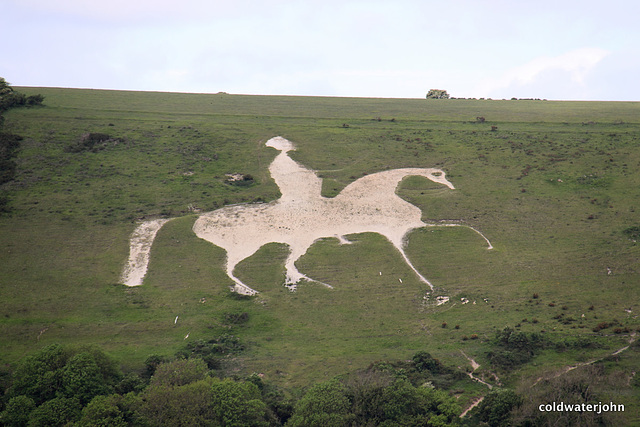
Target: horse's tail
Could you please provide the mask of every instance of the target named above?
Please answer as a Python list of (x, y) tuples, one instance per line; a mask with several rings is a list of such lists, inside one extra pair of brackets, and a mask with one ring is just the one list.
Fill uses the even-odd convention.
[(158, 219), (140, 222), (131, 235), (129, 241), (130, 251), (128, 259), (122, 273), (120, 281), (127, 286), (138, 286), (142, 284), (148, 268), (151, 247), (155, 238), (157, 233), (163, 225), (172, 219)]
[(426, 224), (426, 226), (433, 227), (462, 227), (470, 229), (476, 233), (484, 239), (487, 244), (487, 249), (489, 250), (494, 249), (494, 248), (489, 239), (481, 232), (475, 228), (471, 226), (463, 224), (455, 223), (436, 223), (434, 224)]

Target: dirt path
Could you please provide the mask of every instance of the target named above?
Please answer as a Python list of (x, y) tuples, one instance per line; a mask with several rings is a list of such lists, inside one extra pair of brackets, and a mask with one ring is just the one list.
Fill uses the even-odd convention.
[[(467, 374), (471, 379), (480, 383), (486, 386), (491, 390), (494, 386), (475, 376), (474, 377), (474, 373), (480, 366), (475, 360), (468, 356), (461, 350), (460, 351), (463, 355), (470, 363), (472, 367), (473, 371), (471, 372), (467, 372)], [(495, 376), (496, 380), (499, 380), (497, 376), (498, 375), (492, 374)]]
[[(464, 351), (460, 350), (462, 354), (470, 363), (472, 368), (472, 372), (467, 372), (467, 374), (471, 379), (480, 383), (488, 387), (489, 391), (493, 389), (493, 385), (490, 384), (474, 375), (475, 371), (480, 367), (480, 364), (476, 362), (473, 358), (469, 357)], [(459, 418), (465, 417), (469, 411), (470, 411), (478, 405), (484, 400), (484, 396), (481, 396), (473, 401), (471, 405), (464, 409)], [(495, 373), (491, 373), (495, 378), (499, 385), (500, 383), (499, 378)]]
[(571, 371), (580, 367), (591, 365), (598, 362), (603, 360), (606, 357), (620, 354), (630, 348), (630, 346), (636, 339), (636, 332), (630, 333), (629, 341), (629, 345), (623, 347), (603, 357), (591, 360), (592, 361), (580, 363), (575, 365), (566, 367), (554, 374), (546, 378), (542, 376), (536, 379), (536, 380), (531, 387), (535, 386), (543, 380), (548, 379), (556, 378), (566, 374)]
[(469, 406), (460, 414), (460, 418), (462, 418), (467, 415), (467, 413), (477, 406), (484, 400), (484, 396), (481, 396), (473, 401), (473, 403)]

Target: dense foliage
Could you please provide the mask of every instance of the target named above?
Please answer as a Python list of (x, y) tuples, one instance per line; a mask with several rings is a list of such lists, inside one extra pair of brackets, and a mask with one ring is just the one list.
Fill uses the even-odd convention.
[[(540, 402), (554, 401), (575, 404), (611, 401), (611, 390), (624, 388), (627, 378), (618, 372), (608, 372), (603, 364), (594, 365), (543, 381), (520, 392), (507, 388), (498, 388), (485, 394), (479, 405), (461, 419), (461, 408), (448, 383), (442, 379), (455, 370), (442, 364), (424, 351), (416, 353), (410, 361), (380, 362), (361, 370), (313, 385), (302, 391), (285, 391), (267, 382), (259, 375), (225, 377), (225, 371), (209, 369), (206, 362), (199, 357), (164, 359), (150, 357), (145, 371), (123, 375), (113, 359), (96, 347), (67, 348), (54, 344), (22, 359), (16, 368), (0, 402), (0, 426), (161, 426), (305, 426), (451, 426), (460, 425), (507, 426), (552, 425), (568, 415), (560, 413), (542, 413), (537, 409)], [(571, 425), (618, 425), (625, 420), (621, 413), (569, 413)], [(448, 384), (445, 388), (434, 387), (433, 383)], [(156, 362), (151, 374), (148, 367)]]
[(423, 425), (444, 426), (457, 424), (460, 407), (449, 393), (429, 385), (416, 385), (432, 375), (424, 366), (429, 366), (435, 371), (448, 370), (422, 351), (410, 362), (384, 363), (374, 364), (367, 369), (311, 386), (295, 402), (276, 387), (267, 383), (257, 374), (244, 378), (219, 378), (225, 374), (218, 370), (211, 370), (203, 359), (192, 354), (190, 358), (162, 359), (150, 356), (146, 369), (137, 374), (123, 375), (113, 359), (95, 347), (67, 348), (55, 344), (43, 348), (35, 354), (24, 358), (16, 368), (2, 401), (0, 423), (9, 426), (64, 425), (93, 426), (158, 425), (191, 426), (195, 425), (252, 426), (286, 425), (290, 426), (391, 425), (419, 426)]
[(448, 94), (446, 90), (436, 89), (430, 89), (426, 96), (427, 99), (449, 99), (450, 95)]
[(4, 78), (0, 77), (0, 113), (10, 108), (22, 106), (28, 106), (41, 105), (45, 97), (39, 94), (28, 96), (22, 93), (15, 91)]
[(494, 366), (507, 370), (512, 369), (520, 365), (529, 361), (535, 354), (540, 349), (544, 346), (545, 342), (544, 338), (538, 333), (528, 333), (517, 331), (510, 327), (506, 327), (501, 331), (496, 332), (495, 343), (495, 347), (486, 355)]
[[(41, 105), (44, 99), (43, 95), (37, 95), (27, 96), (14, 90), (4, 78), (0, 77), (0, 185), (12, 181), (14, 178), (16, 170), (16, 164), (14, 158), (18, 150), (22, 136), (2, 132), (4, 121), (3, 113), (7, 110), (14, 107)], [(5, 192), (0, 190), (0, 213), (7, 212), (9, 199)]]

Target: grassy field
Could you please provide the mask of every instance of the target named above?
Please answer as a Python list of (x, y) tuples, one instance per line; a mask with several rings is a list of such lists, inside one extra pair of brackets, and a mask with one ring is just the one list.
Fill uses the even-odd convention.
[[(45, 107), (10, 110), (6, 115), (5, 131), (23, 135), (16, 179), (2, 188), (10, 195), (12, 212), (0, 217), (0, 363), (10, 366), (23, 356), (49, 343), (98, 344), (132, 369), (139, 369), (150, 354), (172, 355), (189, 340), (211, 337), (226, 330), (225, 314), (248, 312), (250, 320), (235, 331), (248, 346), (243, 356), (229, 361), (229, 370), (240, 373), (262, 372), (270, 380), (286, 386), (302, 386), (362, 367), (381, 359), (408, 359), (418, 350), (426, 350), (450, 365), (470, 366), (462, 351), (487, 367), (486, 354), (495, 332), (508, 326), (529, 332), (543, 332), (557, 340), (585, 337), (602, 344), (601, 348), (559, 353), (548, 350), (501, 380), (516, 385), (557, 369), (605, 356), (626, 345), (640, 327), (640, 248), (624, 231), (640, 224), (640, 103), (326, 98), (155, 93), (37, 88), (15, 88), (27, 94), (43, 93)], [(422, 209), (424, 221), (455, 220), (479, 229), (496, 247), (489, 252), (482, 238), (467, 228), (424, 228), (410, 233), (407, 252), (414, 265), (451, 301), (440, 306), (424, 299), (427, 287), (417, 279), (391, 244), (377, 234), (351, 235), (354, 245), (339, 245), (336, 239), (319, 240), (298, 263), (299, 271), (333, 286), (333, 290), (314, 284), (302, 284), (294, 294), (283, 287), (286, 247), (271, 243), (238, 266), (238, 278), (260, 292), (255, 298), (238, 298), (227, 290), (232, 283), (223, 270), (225, 252), (192, 234), (193, 206), (208, 212), (228, 204), (275, 200), (280, 195), (266, 168), (277, 153), (263, 144), (277, 134), (292, 140), (299, 148), (291, 156), (324, 178), (323, 195), (332, 196), (363, 174), (399, 167), (440, 167), (457, 189), (449, 192), (423, 178), (408, 178), (400, 185), (399, 195)], [(142, 287), (128, 289), (117, 282), (128, 253), (128, 239), (138, 218), (183, 217), (162, 228), (153, 247), (149, 273)], [(107, 133), (114, 139), (91, 150), (74, 151), (83, 133)], [(256, 184), (244, 188), (225, 183), (225, 173), (252, 174)], [(621, 366), (640, 365), (638, 346), (618, 355)], [(592, 329), (602, 321), (613, 325), (596, 333)], [(626, 400), (638, 402), (638, 390)]]

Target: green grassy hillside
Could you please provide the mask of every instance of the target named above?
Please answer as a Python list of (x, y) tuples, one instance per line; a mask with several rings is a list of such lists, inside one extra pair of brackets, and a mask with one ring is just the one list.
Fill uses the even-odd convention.
[[(35, 88), (16, 88), (27, 94), (43, 93), (45, 106), (8, 111), (4, 131), (23, 135), (15, 180), (4, 185), (12, 212), (0, 216), (0, 363), (11, 366), (20, 358), (49, 343), (97, 344), (136, 370), (150, 354), (172, 355), (189, 340), (205, 339), (226, 330), (226, 314), (247, 312), (250, 319), (235, 331), (248, 347), (242, 356), (228, 361), (233, 373), (261, 372), (274, 383), (297, 387), (360, 368), (381, 359), (407, 359), (420, 349), (463, 369), (470, 365), (461, 350), (489, 371), (488, 355), (496, 332), (506, 327), (545, 334), (556, 343), (582, 338), (597, 345), (563, 351), (551, 347), (500, 378), (505, 384), (520, 385), (554, 370), (603, 357), (628, 344), (640, 327), (640, 248), (629, 231), (640, 224), (640, 103), (374, 99), (182, 94)], [(335, 288), (303, 283), (294, 294), (283, 287), (286, 247), (271, 243), (238, 266), (238, 277), (260, 293), (254, 298), (238, 298), (227, 290), (232, 283), (223, 270), (225, 251), (197, 238), (191, 231), (194, 207), (207, 212), (228, 204), (275, 200), (280, 195), (266, 168), (277, 152), (263, 144), (276, 134), (292, 140), (299, 148), (291, 156), (324, 178), (323, 193), (331, 197), (361, 175), (397, 167), (440, 167), (457, 189), (450, 192), (423, 178), (409, 178), (400, 185), (399, 195), (422, 209), (424, 221), (458, 220), (483, 232), (496, 247), (489, 252), (480, 236), (466, 228), (424, 228), (410, 233), (407, 252), (413, 263), (451, 302), (438, 306), (424, 299), (428, 287), (418, 280), (390, 243), (376, 233), (351, 236), (354, 245), (339, 245), (336, 239), (319, 240), (297, 264), (302, 272)], [(142, 287), (128, 288), (118, 284), (136, 219), (180, 216), (161, 230), (153, 247), (149, 272)], [(638, 347), (631, 346), (615, 363), (625, 372), (640, 363)], [(226, 184), (225, 173), (252, 174), (256, 183), (245, 187)], [(91, 147), (81, 142), (83, 133), (106, 133), (112, 138)], [(638, 389), (621, 399), (638, 402)]]

